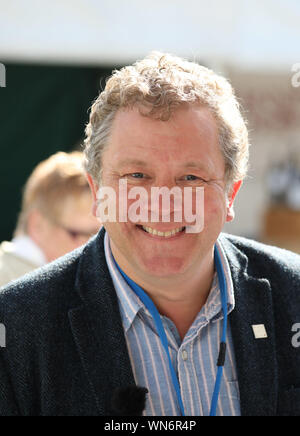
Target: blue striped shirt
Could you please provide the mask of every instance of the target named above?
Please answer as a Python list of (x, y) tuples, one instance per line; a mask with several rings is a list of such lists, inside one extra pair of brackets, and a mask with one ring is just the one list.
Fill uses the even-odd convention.
[[(137, 385), (146, 387), (149, 391), (144, 416), (180, 416), (180, 410), (170, 373), (166, 354), (160, 341), (153, 318), (135, 293), (126, 282), (116, 267), (110, 247), (109, 237), (106, 232), (105, 241), (105, 254), (107, 263), (118, 298), (124, 331), (134, 376)], [(209, 416), (211, 401), (216, 379), (218, 355), (222, 332), (223, 314), (217, 273), (215, 274), (211, 290), (207, 301), (182, 341), (173, 322), (166, 317), (162, 316), (163, 323), (169, 343), (169, 350), (173, 366), (177, 373), (186, 416)], [(240, 416), (239, 390), (238, 386), (234, 351), (229, 322), (227, 347), (228, 351), (224, 371), (224, 375), (217, 410), (217, 416)], [(233, 286), (229, 265), (221, 243), (217, 241), (218, 246), (228, 287), (228, 312), (231, 313), (235, 306)]]

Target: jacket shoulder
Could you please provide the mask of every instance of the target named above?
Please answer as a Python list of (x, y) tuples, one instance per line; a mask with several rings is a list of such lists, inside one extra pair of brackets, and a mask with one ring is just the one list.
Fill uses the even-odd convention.
[(265, 244), (255, 240), (229, 234), (225, 233), (221, 233), (221, 240), (227, 247), (230, 252), (230, 246), (239, 251), (242, 255), (246, 256), (248, 265), (248, 270), (254, 273), (261, 273), (263, 277), (263, 274), (269, 272), (274, 276), (274, 273), (295, 279), (300, 284), (300, 255), (291, 251), (274, 246)]
[(0, 287), (7, 285), (8, 283), (21, 277), (37, 268), (37, 266), (30, 262), (14, 254), (12, 248), (11, 243), (7, 242), (3, 242), (0, 246)]
[(54, 310), (63, 307), (64, 302), (70, 306), (70, 301), (74, 296), (74, 284), (76, 276), (78, 262), (83, 250), (83, 246), (73, 252), (41, 268), (35, 270), (18, 279), (13, 281), (0, 289), (0, 310), (1, 322), (7, 318), (11, 319), (21, 317), (29, 318), (30, 313), (34, 319), (38, 313), (52, 308)]

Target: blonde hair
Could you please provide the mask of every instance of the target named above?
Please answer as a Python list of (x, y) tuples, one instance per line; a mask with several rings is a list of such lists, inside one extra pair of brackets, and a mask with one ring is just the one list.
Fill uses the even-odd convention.
[(158, 52), (153, 52), (143, 60), (137, 62), (133, 65), (114, 71), (107, 83), (105, 88), (92, 105), (89, 122), (86, 128), (85, 151), (85, 168), (95, 181), (101, 182), (102, 155), (107, 144), (116, 112), (121, 108), (129, 108), (138, 107), (142, 115), (163, 120), (168, 120), (176, 109), (184, 104), (198, 104), (208, 107), (214, 116), (218, 124), (220, 145), (225, 161), (225, 174), (228, 190), (234, 182), (244, 179), (247, 173), (249, 156), (248, 130), (232, 87), (228, 81), (207, 68), (171, 55)]
[(83, 153), (79, 152), (66, 153), (62, 152), (58, 152), (37, 166), (29, 178), (24, 188), (21, 210), (15, 232), (15, 235), (27, 233), (28, 218), (31, 211), (36, 209), (47, 218), (51, 220), (55, 220), (59, 219), (67, 197), (80, 195), (85, 192), (89, 193), (89, 186), (83, 168)]

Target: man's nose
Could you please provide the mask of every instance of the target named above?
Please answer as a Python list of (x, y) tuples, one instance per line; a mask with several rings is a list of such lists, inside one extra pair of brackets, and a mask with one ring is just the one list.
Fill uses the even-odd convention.
[(183, 193), (182, 189), (171, 182), (161, 183), (157, 186), (152, 186), (151, 189), (150, 196), (148, 204), (148, 209), (152, 217), (156, 217), (156, 220), (164, 222), (168, 222), (169, 221), (173, 222), (176, 214), (176, 222), (180, 222), (182, 219), (183, 197)]

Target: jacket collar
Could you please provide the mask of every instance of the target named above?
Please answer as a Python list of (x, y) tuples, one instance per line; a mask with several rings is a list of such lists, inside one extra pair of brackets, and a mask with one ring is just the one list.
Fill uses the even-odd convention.
[[(274, 320), (271, 286), (269, 280), (265, 277), (260, 277), (251, 272), (248, 258), (238, 247), (228, 235), (222, 234), (221, 238), (230, 266), (235, 293), (236, 307), (230, 316), (231, 327), (234, 344), (238, 374), (242, 416), (274, 416), (276, 412), (276, 404), (278, 384), (277, 379), (277, 364), (275, 351)], [(264, 339), (256, 339), (253, 330), (252, 325), (265, 325), (268, 337)]]

